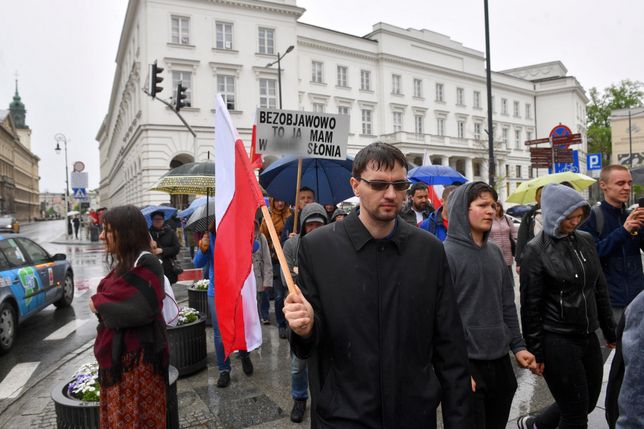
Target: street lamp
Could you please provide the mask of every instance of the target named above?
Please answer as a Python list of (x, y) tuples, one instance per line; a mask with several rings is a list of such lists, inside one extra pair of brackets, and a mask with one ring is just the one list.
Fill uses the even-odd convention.
[(65, 201), (65, 211), (64, 209), (66, 234), (69, 235), (69, 229), (67, 224), (68, 222), (68, 218), (67, 214), (69, 210), (68, 200), (69, 196), (69, 176), (68, 169), (67, 146), (67, 139), (65, 135), (61, 133), (57, 133), (54, 137), (56, 141), (56, 146), (54, 150), (58, 156), (61, 151), (60, 143), (62, 142), (64, 147), (65, 161), (66, 184)]
[(277, 64), (278, 68), (278, 75), (279, 105), (279, 109), (282, 110), (282, 96), (281, 73), (281, 59), (294, 49), (294, 45), (290, 45), (283, 54), (277, 53), (277, 60), (266, 65), (266, 68), (272, 67), (273, 65)]

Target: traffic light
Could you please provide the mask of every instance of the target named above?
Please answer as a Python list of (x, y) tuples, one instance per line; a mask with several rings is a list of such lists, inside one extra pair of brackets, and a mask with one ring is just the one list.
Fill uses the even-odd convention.
[(155, 97), (157, 93), (162, 93), (163, 87), (157, 85), (164, 80), (163, 77), (159, 76), (163, 71), (164, 69), (158, 66), (156, 61), (148, 67), (150, 68), (149, 75), (149, 84), (148, 91), (150, 96)]
[(175, 108), (177, 112), (182, 108), (187, 106), (187, 103), (183, 100), (187, 98), (187, 93), (186, 95), (187, 88), (182, 85), (182, 81), (178, 83), (176, 97)]

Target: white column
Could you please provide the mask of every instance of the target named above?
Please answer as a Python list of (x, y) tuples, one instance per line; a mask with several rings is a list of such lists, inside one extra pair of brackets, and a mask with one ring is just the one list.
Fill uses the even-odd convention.
[(488, 162), (489, 161), (484, 159), (479, 161), (481, 164), (481, 170), (482, 180), (486, 182), (486, 184), (489, 180), (489, 176)]
[(473, 159), (469, 157), (468, 157), (466, 158), (465, 159), (465, 175), (469, 180), (473, 180)]
[(441, 165), (444, 166), (450, 166), (449, 159), (449, 157), (447, 156), (443, 156), (441, 159)]

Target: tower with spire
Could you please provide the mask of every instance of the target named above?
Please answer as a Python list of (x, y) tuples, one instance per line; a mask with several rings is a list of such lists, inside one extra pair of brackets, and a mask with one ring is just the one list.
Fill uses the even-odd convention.
[(18, 80), (16, 75), (15, 86), (15, 93), (12, 101), (9, 106), (9, 110), (15, 127), (19, 137), (20, 141), (27, 149), (31, 150), (31, 130), (27, 124), (26, 126), (26, 108), (20, 97), (18, 87)]

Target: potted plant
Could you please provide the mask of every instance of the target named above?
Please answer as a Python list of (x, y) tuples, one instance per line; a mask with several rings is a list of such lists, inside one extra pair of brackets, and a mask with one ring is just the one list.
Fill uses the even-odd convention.
[(209, 286), (209, 279), (203, 279), (194, 282), (188, 289), (188, 306), (197, 310), (206, 317), (206, 325), (211, 327), (212, 323), (209, 311), (207, 291)]
[(205, 328), (206, 316), (202, 314), (194, 308), (186, 307), (182, 307), (179, 312), (178, 321), (176, 326), (167, 326), (168, 340), (170, 351), (170, 364), (176, 367), (180, 376), (188, 375), (206, 368), (207, 364), (206, 339)]
[[(51, 392), (51, 397), (55, 404), (56, 419), (58, 428), (73, 429), (99, 429), (99, 417), (100, 385), (98, 378), (98, 364), (94, 361), (83, 365), (76, 371), (71, 380), (55, 383)], [(167, 393), (167, 428), (179, 428), (177, 391), (176, 382), (178, 375), (178, 370), (170, 365), (169, 372), (169, 378), (170, 386)]]

